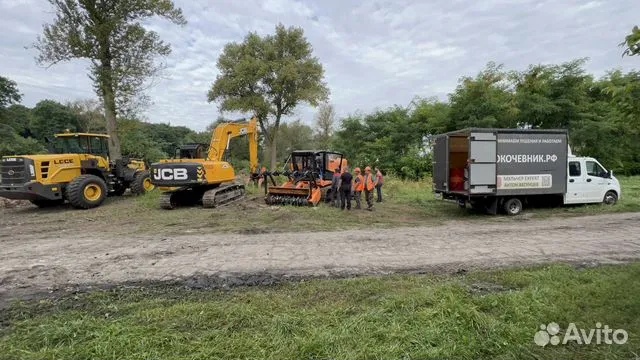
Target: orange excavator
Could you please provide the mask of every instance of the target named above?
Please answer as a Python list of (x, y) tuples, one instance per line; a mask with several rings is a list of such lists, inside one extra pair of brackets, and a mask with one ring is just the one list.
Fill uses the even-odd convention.
[[(268, 181), (264, 182), (266, 191), (265, 202), (269, 205), (315, 206), (327, 197), (332, 185), (333, 173), (340, 173), (347, 165), (347, 161), (341, 153), (329, 151), (303, 150), (297, 150), (292, 152), (286, 161), (282, 172), (267, 173), (263, 175), (270, 178), (273, 185), (269, 186)], [(272, 175), (287, 175), (288, 181), (277, 187)]]

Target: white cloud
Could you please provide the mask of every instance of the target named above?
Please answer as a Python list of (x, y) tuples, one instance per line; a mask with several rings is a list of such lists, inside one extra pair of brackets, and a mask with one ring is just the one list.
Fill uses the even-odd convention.
[[(616, 66), (628, 69), (639, 64), (636, 58), (621, 58), (618, 43), (637, 21), (640, 5), (636, 0), (602, 1), (574, 0), (561, 1), (541, 0), (488, 0), (471, 2), (464, 0), (413, 1), (409, 0), (364, 1), (320, 0), (223, 0), (212, 2), (176, 0), (190, 23), (183, 28), (161, 20), (152, 20), (147, 25), (173, 46), (173, 53), (166, 58), (167, 72), (149, 92), (154, 104), (145, 115), (150, 121), (184, 125), (201, 130), (218, 116), (217, 105), (207, 103), (206, 94), (217, 74), (216, 61), (225, 44), (231, 41), (242, 41), (248, 32), (271, 33), (277, 23), (302, 27), (324, 67), (333, 102), (340, 115), (398, 104), (407, 105), (415, 95), (444, 97), (455, 88), (459, 77), (478, 73), (489, 60), (504, 63), (508, 69), (522, 69), (532, 63), (566, 61), (581, 57), (589, 57), (588, 70), (599, 75)], [(33, 43), (43, 24), (54, 17), (47, 2), (32, 0), (0, 0), (0, 75), (16, 80), (24, 96), (25, 105), (32, 106), (44, 97), (64, 101), (95, 96), (86, 72), (86, 61), (73, 61), (44, 69), (34, 64), (35, 50), (24, 47)], [(294, 117), (311, 122), (315, 110), (301, 106)]]

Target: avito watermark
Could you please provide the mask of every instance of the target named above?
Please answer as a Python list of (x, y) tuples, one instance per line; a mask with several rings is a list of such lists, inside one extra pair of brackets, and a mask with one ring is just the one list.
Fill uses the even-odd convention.
[(598, 322), (595, 324), (595, 328), (587, 329), (578, 328), (575, 323), (569, 323), (565, 331), (562, 331), (558, 323), (552, 322), (546, 325), (541, 323), (540, 328), (534, 336), (534, 342), (540, 346), (565, 344), (572, 342), (581, 345), (588, 345), (592, 344), (599, 345), (613, 345), (611, 344), (621, 345), (626, 343), (628, 339), (628, 332), (622, 329), (613, 329), (605, 324), (604, 326)]

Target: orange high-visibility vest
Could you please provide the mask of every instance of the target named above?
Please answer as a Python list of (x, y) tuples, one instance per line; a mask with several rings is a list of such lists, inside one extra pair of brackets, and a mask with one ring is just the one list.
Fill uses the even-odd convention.
[(375, 185), (372, 179), (372, 174), (368, 174), (366, 175), (365, 176), (365, 184), (366, 190), (371, 191), (375, 188)]
[(355, 184), (354, 191), (359, 192), (363, 191), (364, 189), (364, 177), (361, 175), (357, 175)]

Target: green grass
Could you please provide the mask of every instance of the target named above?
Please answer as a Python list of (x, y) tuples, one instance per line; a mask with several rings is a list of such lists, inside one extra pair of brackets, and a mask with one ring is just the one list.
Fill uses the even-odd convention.
[[(382, 359), (417, 359), (440, 358), (475, 359), (632, 359), (640, 353), (640, 263), (626, 265), (581, 269), (558, 265), (540, 268), (471, 273), (452, 277), (415, 275), (337, 280), (315, 280), (263, 288), (247, 288), (228, 291), (190, 291), (177, 289), (117, 290), (98, 292), (55, 300), (16, 304), (2, 315), (5, 328), (0, 331), (0, 358), (7, 359)], [(533, 337), (539, 326), (553, 321), (559, 323), (564, 330), (571, 321), (580, 328), (591, 329), (598, 322), (629, 332), (629, 341), (624, 345), (579, 345), (575, 344), (541, 347), (534, 344)]]
[[(449, 202), (445, 202), (435, 199), (433, 193), (424, 189), (430, 189), (431, 178), (421, 182), (403, 181), (396, 179), (392, 179), (384, 185), (389, 197), (393, 202), (412, 206), (430, 217), (448, 218), (455, 217), (465, 217), (477, 215), (466, 211), (459, 211), (455, 205)], [(529, 208), (524, 211), (537, 216), (559, 215), (563, 214), (570, 215), (592, 215), (604, 213), (636, 212), (640, 211), (640, 176), (624, 176), (618, 178), (621, 184), (622, 192), (622, 199), (614, 206), (609, 206), (602, 204), (595, 204), (572, 206), (565, 206), (554, 208)], [(484, 214), (480, 214), (485, 219)]]
[[(459, 209), (456, 204), (434, 199), (430, 179), (414, 182), (388, 178), (383, 189), (385, 203), (375, 204), (375, 212), (359, 211), (342, 212), (323, 203), (315, 208), (265, 205), (262, 190), (250, 186), (246, 200), (216, 209), (204, 209), (200, 207), (188, 207), (167, 211), (159, 208), (159, 191), (139, 197), (127, 196), (110, 198), (100, 207), (80, 212), (67, 205), (59, 208), (43, 209), (32, 207), (12, 209), (0, 209), (0, 238), (3, 234), (3, 227), (12, 228), (3, 236), (11, 237), (23, 231), (30, 235), (50, 232), (50, 224), (64, 222), (67, 233), (85, 234), (89, 228), (92, 234), (109, 234), (113, 236), (122, 236), (133, 233), (153, 234), (157, 236), (209, 233), (259, 233), (301, 231), (326, 231), (361, 228), (384, 228), (404, 226), (424, 226), (441, 224), (451, 220), (480, 221), (503, 221), (505, 217), (494, 217)], [(523, 217), (573, 216), (608, 213), (640, 211), (640, 177), (621, 177), (623, 197), (616, 206), (589, 205), (553, 208), (525, 209)], [(87, 227), (89, 221), (92, 227)]]

